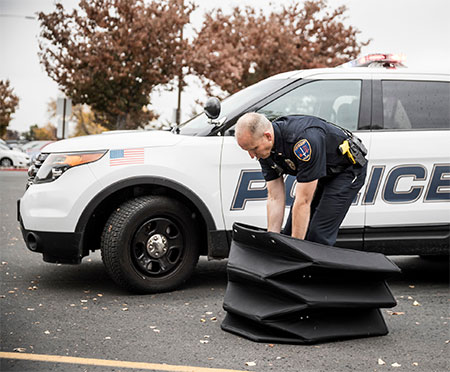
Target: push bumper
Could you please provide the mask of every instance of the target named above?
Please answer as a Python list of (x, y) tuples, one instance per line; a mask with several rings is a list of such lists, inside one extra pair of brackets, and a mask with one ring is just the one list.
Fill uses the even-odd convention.
[(83, 256), (82, 251), (82, 238), (83, 234), (75, 232), (71, 233), (34, 231), (25, 229), (20, 214), (20, 198), (17, 202), (17, 216), (21, 229), (24, 240), (28, 249), (33, 252), (42, 253), (44, 262), (56, 263), (75, 264), (80, 264)]

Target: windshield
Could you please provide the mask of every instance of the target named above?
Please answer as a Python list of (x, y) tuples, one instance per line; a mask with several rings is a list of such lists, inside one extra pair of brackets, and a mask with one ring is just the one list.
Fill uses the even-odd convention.
[[(244, 89), (228, 97), (221, 102), (221, 111), (218, 120), (220, 120), (225, 117), (230, 120), (230, 114), (240, 108), (244, 109), (275, 91), (281, 86), (280, 81), (284, 84), (287, 80), (268, 78)], [(195, 135), (199, 133), (202, 133), (209, 128), (212, 129), (213, 127), (204, 113), (202, 113), (180, 125), (179, 129), (180, 129), (179, 133), (186, 135)]]

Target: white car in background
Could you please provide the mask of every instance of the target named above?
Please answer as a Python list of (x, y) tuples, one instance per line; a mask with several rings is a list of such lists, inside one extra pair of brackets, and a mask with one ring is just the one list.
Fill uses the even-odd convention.
[(30, 163), (30, 157), (26, 154), (21, 151), (17, 150), (13, 150), (9, 148), (6, 144), (0, 143), (0, 167), (27, 167)]

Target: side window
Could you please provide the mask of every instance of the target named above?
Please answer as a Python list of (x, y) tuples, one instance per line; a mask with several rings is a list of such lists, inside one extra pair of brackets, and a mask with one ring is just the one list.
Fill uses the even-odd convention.
[(403, 81), (383, 80), (382, 85), (383, 109), (383, 117), (384, 129), (450, 129), (450, 84), (446, 82), (416, 81)]
[(270, 121), (280, 116), (302, 114), (316, 116), (344, 127), (350, 130), (356, 130), (358, 124), (361, 89), (361, 80), (321, 80), (309, 82), (289, 92), (273, 101), (261, 108), (258, 112), (265, 115)]

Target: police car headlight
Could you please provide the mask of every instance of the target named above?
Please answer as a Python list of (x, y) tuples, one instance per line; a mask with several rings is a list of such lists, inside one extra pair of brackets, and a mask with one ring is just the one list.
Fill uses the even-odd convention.
[(41, 167), (39, 169), (34, 180), (34, 183), (39, 183), (52, 182), (58, 178), (69, 169), (77, 166), (94, 162), (100, 159), (107, 151), (105, 149), (104, 151), (71, 153), (56, 153), (48, 155)]

